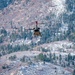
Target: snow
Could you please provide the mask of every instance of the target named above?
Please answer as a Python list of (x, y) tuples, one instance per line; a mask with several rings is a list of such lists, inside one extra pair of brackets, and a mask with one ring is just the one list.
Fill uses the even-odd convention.
[(26, 38), (25, 42), (26, 44), (30, 44), (31, 42), (32, 41)]
[(58, 54), (65, 55), (69, 54), (70, 53), (73, 55), (75, 55), (75, 50), (73, 49), (72, 49), (74, 45), (73, 42), (68, 41), (64, 40), (65, 41), (58, 41), (46, 44), (44, 44), (40, 47), (50, 50), (50, 52), (55, 53), (58, 55)]
[[(70, 72), (59, 66), (54, 65), (50, 63), (41, 64), (37, 63), (39, 64), (31, 65), (28, 67), (20, 68), (18, 72), (17, 71), (17, 75), (71, 75), (71, 72)], [(40, 61), (40, 63), (41, 63), (41, 62)]]
[(38, 37), (34, 37), (32, 40), (32, 42), (37, 43), (39, 42), (41, 37), (39, 35)]
[[(57, 49), (57, 48), (63, 48), (64, 47), (64, 48), (67, 47), (67, 46), (70, 47), (70, 46), (73, 46), (73, 43), (72, 42), (66, 41), (65, 40), (64, 41), (56, 41), (56, 42), (52, 42), (52, 43), (47, 44), (48, 45), (44, 44), (44, 45), (46, 45), (46, 47), (53, 48), (53, 50)], [(45, 46), (44, 47), (45, 47)]]
[(18, 45), (30, 45), (31, 44), (31, 40), (27, 38), (25, 40), (23, 39), (17, 40), (14, 42), (12, 42), (9, 44), (13, 46)]
[(67, 31), (68, 29), (68, 24), (63, 22), (63, 19), (62, 21), (62, 25), (59, 30), (60, 31), (63, 33)]
[(67, 0), (52, 0), (53, 4), (56, 5), (57, 5), (55, 15), (56, 13), (56, 17), (57, 16), (61, 14), (66, 10), (65, 5), (65, 1)]

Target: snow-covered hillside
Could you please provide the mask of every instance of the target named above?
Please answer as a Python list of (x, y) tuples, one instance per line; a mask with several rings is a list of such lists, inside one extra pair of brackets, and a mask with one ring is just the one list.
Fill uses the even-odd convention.
[[(22, 45), (33, 45), (31, 46), (35, 47), (35, 45), (39, 45), (48, 43), (48, 44), (52, 42), (59, 41), (62, 43), (62, 40), (66, 40), (67, 39), (71, 41), (75, 41), (73, 40), (75, 36), (74, 35), (75, 28), (74, 27), (75, 23), (74, 25), (74, 5), (75, 7), (74, 2), (75, 4), (74, 0), (72, 3), (70, 0), (67, 2), (67, 0), (42, 0), (44, 1), (40, 0), (13, 0), (13, 3), (12, 3), (6, 7), (2, 10), (0, 10), (0, 28), (1, 26), (0, 31), (1, 33), (0, 34), (1, 38), (0, 36), (1, 47), (2, 46), (6, 47), (6, 49), (8, 49), (7, 47), (11, 48), (11, 46)], [(25, 28), (31, 28), (35, 27), (35, 21), (36, 20), (40, 23), (46, 23), (38, 26), (42, 29), (41, 30), (42, 37), (38, 38), (33, 37), (33, 32), (31, 31), (26, 31)], [(1, 48), (1, 50), (3, 50), (2, 47)], [(34, 23), (32, 23), (30, 22), (34, 22)], [(65, 46), (67, 44), (66, 42)], [(60, 46), (58, 45), (57, 45), (58, 47)], [(11, 45), (10, 47), (8, 46)], [(71, 20), (71, 24), (70, 22)], [(21, 49), (20, 47), (19, 49)]]
[[(15, 75), (54, 75), (72, 75), (75, 68), (75, 0), (11, 0), (0, 0), (0, 6), (2, 6), (2, 8), (0, 8), (0, 60), (0, 74), (5, 75), (14, 75), (14, 70), (16, 73)], [(37, 36), (36, 38), (33, 34), (35, 33), (31, 30), (26, 30), (29, 28), (34, 28), (35, 26), (35, 21), (38, 21), (39, 25), (37, 26), (40, 27), (41, 36)], [(45, 63), (41, 64), (39, 64), (43, 61)], [(39, 24), (42, 23), (41, 25)], [(67, 71), (68, 69), (69, 71)], [(70, 70), (69, 69), (70, 67)]]
[(71, 75), (71, 72), (70, 72), (59, 66), (57, 66), (47, 63), (42, 65), (41, 63), (37, 63), (39, 64), (34, 64), (29, 67), (22, 67), (24, 66), (20, 67), (20, 68), (18, 72), (16, 72), (18, 73), (14, 75), (31, 75), (29, 74), (34, 75)]
[(37, 0), (32, 0), (26, 1), (28, 0), (23, 0), (19, 1), (15, 0), (14, 4), (11, 4), (2, 11), (0, 11), (0, 26), (3, 26), (7, 28), (10, 28), (11, 24), (14, 26), (20, 27), (19, 26), (29, 27), (28, 26), (28, 24), (32, 22), (33, 21), (38, 20), (39, 21), (43, 21), (44, 23), (44, 18), (49, 15), (52, 14), (56, 14), (54, 15), (58, 16), (63, 13), (66, 9), (64, 8), (66, 8), (65, 5), (65, 0), (62, 1), (58, 0), (49, 0), (51, 1), (47, 0), (41, 1), (42, 0), (35, 1)]

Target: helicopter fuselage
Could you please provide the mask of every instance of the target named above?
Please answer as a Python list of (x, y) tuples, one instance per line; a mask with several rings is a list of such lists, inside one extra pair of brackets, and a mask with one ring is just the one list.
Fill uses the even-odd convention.
[(34, 35), (37, 36), (41, 36), (40, 28), (34, 28)]

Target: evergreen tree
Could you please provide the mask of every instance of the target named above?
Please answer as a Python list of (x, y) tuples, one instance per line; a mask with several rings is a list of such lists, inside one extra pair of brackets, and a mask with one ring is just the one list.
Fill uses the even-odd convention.
[(71, 59), (72, 61), (72, 57), (70, 53), (68, 55), (68, 61), (69, 63)]
[(59, 58), (59, 63), (61, 64), (62, 57), (60, 53)]
[(4, 42), (3, 41), (3, 38), (1, 36), (0, 38), (0, 43)]
[(73, 75), (75, 75), (75, 70), (74, 68)]
[(53, 60), (57, 59), (56, 58), (55, 52), (53, 55)]
[(52, 55), (50, 51), (49, 57), (51, 62), (52, 62)]
[(9, 59), (10, 60), (14, 61), (17, 57), (16, 55), (12, 55), (14, 56), (10, 56)]

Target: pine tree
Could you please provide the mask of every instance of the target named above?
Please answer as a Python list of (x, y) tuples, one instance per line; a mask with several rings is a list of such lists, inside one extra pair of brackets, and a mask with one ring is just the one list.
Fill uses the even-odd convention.
[(62, 57), (60, 53), (59, 58), (59, 63), (61, 64)]
[(75, 70), (74, 68), (73, 75), (75, 75)]
[(49, 57), (51, 62), (52, 62), (52, 54), (50, 53)]

